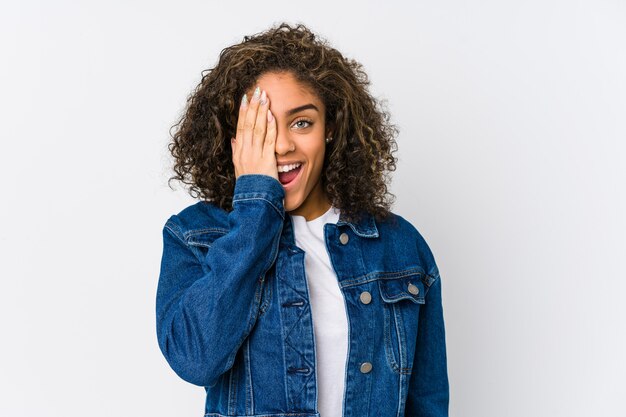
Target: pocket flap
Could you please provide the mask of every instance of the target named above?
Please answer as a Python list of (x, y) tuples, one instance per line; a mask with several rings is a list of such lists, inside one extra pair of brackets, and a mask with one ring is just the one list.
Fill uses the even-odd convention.
[(382, 297), (385, 302), (392, 303), (402, 300), (407, 299), (419, 304), (425, 304), (424, 294), (425, 295), (424, 285), (419, 275), (405, 277), (389, 279), (381, 278), (378, 281), (379, 289)]

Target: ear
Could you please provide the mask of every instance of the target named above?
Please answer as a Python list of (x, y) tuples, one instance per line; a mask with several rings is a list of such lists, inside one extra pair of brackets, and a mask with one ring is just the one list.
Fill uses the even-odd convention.
[(326, 133), (325, 137), (333, 137), (333, 133), (335, 128), (334, 123), (330, 124), (327, 124), (326, 127)]

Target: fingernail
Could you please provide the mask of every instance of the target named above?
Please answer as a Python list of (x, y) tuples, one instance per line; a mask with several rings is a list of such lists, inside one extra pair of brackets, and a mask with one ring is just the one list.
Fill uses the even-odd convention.
[(260, 87), (257, 86), (254, 92), (253, 96), (253, 100), (256, 99), (258, 99), (260, 95)]
[(273, 115), (270, 109), (268, 109), (267, 118), (270, 123), (273, 119)]
[(263, 90), (261, 96), (260, 102), (262, 105), (266, 104), (267, 98), (265, 90)]
[(247, 106), (248, 103), (247, 94), (244, 94), (242, 98), (241, 105), (243, 107)]

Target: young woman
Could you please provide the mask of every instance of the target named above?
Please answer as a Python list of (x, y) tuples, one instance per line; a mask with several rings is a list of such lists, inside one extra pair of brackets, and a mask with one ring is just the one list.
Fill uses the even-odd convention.
[(358, 62), (346, 58), (301, 24), (294, 26), (282, 23), (223, 50), (216, 66), (207, 72), (190, 99), (169, 148), (175, 160), (175, 179), (190, 185), (191, 195), (202, 199), (168, 218), (163, 229), (164, 246), (156, 301), (157, 343), (170, 366), (182, 379), (206, 389), (205, 416), (324, 417), (447, 416), (449, 395), (440, 277), (432, 253), (417, 229), (401, 216), (391, 212), (385, 172), (395, 170), (395, 129), (368, 90), (369, 81)]

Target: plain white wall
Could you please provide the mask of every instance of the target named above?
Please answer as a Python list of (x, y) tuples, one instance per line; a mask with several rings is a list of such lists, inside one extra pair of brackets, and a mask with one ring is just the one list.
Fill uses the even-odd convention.
[(178, 379), (160, 354), (155, 335), (154, 303), (162, 245), (161, 228), (167, 217), (194, 202), (181, 187), (169, 190), (168, 129), (177, 119), (202, 70), (213, 66), (221, 49), (282, 20), (305, 23), (347, 55), (362, 62), (371, 79), (373, 93), (386, 101), (399, 130), (398, 170), (394, 174), (395, 211), (412, 221), (430, 243), (442, 273), (453, 416), (626, 416), (625, 266), (626, 154), (626, 5), (619, 0), (444, 1), (398, 2), (212, 2), (118, 1), (101, 2), (35, 1), (3, 2), (0, 7), (0, 112), (2, 119), (0, 166), (3, 181), (0, 281), (0, 416), (202, 416), (205, 390)]

